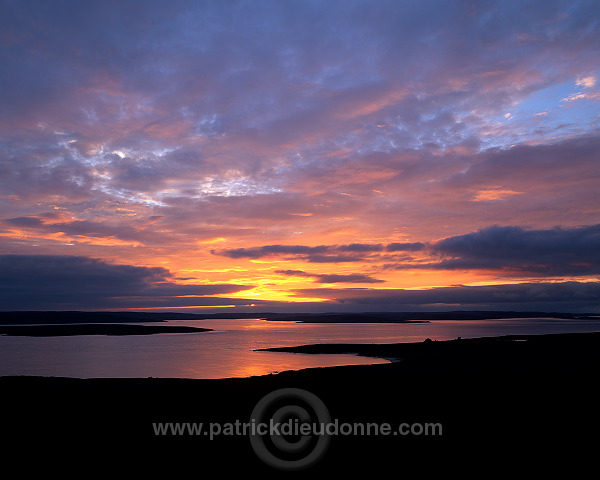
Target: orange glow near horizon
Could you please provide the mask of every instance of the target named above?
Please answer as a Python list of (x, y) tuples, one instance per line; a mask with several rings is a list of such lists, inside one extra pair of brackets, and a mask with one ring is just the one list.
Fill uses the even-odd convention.
[[(212, 236), (176, 247), (172, 251), (140, 242), (134, 242), (107, 237), (67, 234), (63, 231), (42, 234), (31, 227), (24, 226), (0, 232), (0, 237), (19, 238), (44, 252), (51, 252), (62, 246), (69, 255), (86, 255), (101, 259), (110, 252), (109, 262), (116, 264), (134, 264), (147, 267), (159, 266), (168, 269), (173, 285), (239, 285), (242, 290), (221, 295), (206, 295), (198, 298), (224, 298), (224, 305), (210, 305), (138, 307), (133, 310), (158, 310), (173, 309), (186, 311), (235, 308), (234, 304), (227, 304), (225, 299), (248, 300), (248, 307), (255, 300), (269, 302), (286, 304), (303, 303), (325, 304), (330, 302), (331, 289), (377, 292), (393, 289), (412, 290), (425, 290), (453, 285), (476, 286), (509, 285), (536, 279), (505, 269), (487, 270), (442, 270), (426, 267), (436, 260), (426, 252), (389, 252), (378, 250), (376, 246), (397, 243), (410, 243), (415, 240), (402, 235), (393, 241), (376, 232), (357, 237), (357, 228), (305, 235), (302, 243), (308, 247), (350, 245), (348, 252), (341, 250), (326, 253), (337, 263), (328, 263), (325, 257), (320, 264), (308, 262), (300, 254), (274, 255), (261, 258), (230, 258), (218, 252), (260, 246), (259, 240), (231, 240), (223, 236)], [(517, 192), (492, 189), (487, 201), (493, 201)], [(387, 263), (405, 257), (403, 269), (381, 268)], [(594, 277), (581, 276), (571, 279), (581, 281), (595, 281)], [(360, 245), (374, 246), (374, 251), (360, 252)], [(338, 262), (336, 256), (348, 255), (347, 261)], [(547, 281), (566, 281), (570, 277), (558, 277)], [(55, 219), (50, 220), (47, 225), (61, 224)], [(311, 290), (310, 296), (299, 293), (306, 289)], [(173, 299), (192, 297), (185, 295), (174, 295)], [(68, 214), (62, 213), (60, 220), (71, 218)], [(356, 253), (351, 250), (352, 244), (358, 244)], [(313, 215), (297, 214), (307, 219)], [(359, 261), (351, 261), (354, 254)], [(286, 243), (293, 250), (294, 244)], [(355, 275), (363, 276), (363, 281)]]

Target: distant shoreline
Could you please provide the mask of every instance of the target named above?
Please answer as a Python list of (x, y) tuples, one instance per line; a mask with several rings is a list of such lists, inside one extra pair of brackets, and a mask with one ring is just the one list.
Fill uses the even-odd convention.
[(96, 312), (74, 311), (5, 311), (0, 313), (0, 325), (55, 324), (82, 323), (137, 323), (164, 322), (168, 320), (197, 320), (247, 318), (258, 318), (271, 321), (284, 321), (310, 323), (423, 323), (435, 320), (478, 320), (493, 319), (544, 318), (590, 320), (600, 320), (600, 313), (537, 312), (495, 311), (453, 311), (431, 312), (362, 312), (352, 313), (338, 312), (316, 313), (275, 313), (271, 312), (239, 313), (232, 312), (226, 313), (200, 314), (173, 312), (150, 313), (144, 312), (110, 312), (100, 311)]

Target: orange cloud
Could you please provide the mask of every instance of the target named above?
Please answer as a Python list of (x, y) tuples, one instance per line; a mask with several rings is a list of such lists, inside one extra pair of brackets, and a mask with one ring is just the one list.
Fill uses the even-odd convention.
[(516, 191), (508, 189), (501, 187), (489, 187), (480, 190), (473, 195), (472, 201), (479, 202), (501, 200), (510, 196), (522, 194), (523, 192)]

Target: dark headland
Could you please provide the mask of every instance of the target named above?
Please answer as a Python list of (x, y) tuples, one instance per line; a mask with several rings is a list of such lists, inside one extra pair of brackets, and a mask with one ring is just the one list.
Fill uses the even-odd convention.
[(50, 336), (100, 335), (146, 335), (168, 333), (198, 333), (212, 331), (211, 329), (187, 326), (145, 325), (115, 324), (59, 324), (55, 325), (0, 325), (0, 335), (45, 337)]
[[(402, 361), (386, 364), (305, 369), (258, 377), (214, 380), (157, 379), (79, 379), (32, 377), (0, 377), (3, 419), (4, 466), (71, 473), (95, 471), (104, 473), (168, 475), (172, 478), (256, 473), (263, 477), (320, 475), (351, 478), (390, 476), (397, 478), (434, 478), (468, 474), (486, 479), (492, 474), (540, 475), (567, 470), (570, 478), (578, 478), (597, 461), (600, 401), (597, 385), (600, 377), (600, 333), (497, 337), (384, 345), (323, 345), (294, 347), (285, 350), (309, 353), (355, 352), (361, 355), (395, 357)], [(307, 390), (320, 398), (338, 423), (387, 423), (391, 425), (441, 423), (443, 435), (334, 436), (323, 458), (307, 471), (284, 473), (269, 467), (257, 458), (246, 436), (217, 436), (213, 440), (201, 435), (155, 435), (152, 422), (230, 423), (248, 420), (259, 399), (276, 390), (289, 387)]]

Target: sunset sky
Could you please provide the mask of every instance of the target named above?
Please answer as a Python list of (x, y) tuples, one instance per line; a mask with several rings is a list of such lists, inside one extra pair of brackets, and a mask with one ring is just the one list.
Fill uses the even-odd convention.
[(510, 0), (492, 1), (310, 0), (118, 1), (0, 0), (0, 310), (126, 310), (199, 312), (481, 310), (600, 311), (600, 1)]

